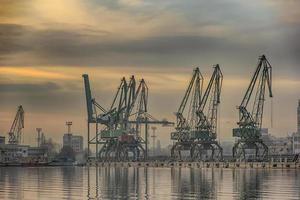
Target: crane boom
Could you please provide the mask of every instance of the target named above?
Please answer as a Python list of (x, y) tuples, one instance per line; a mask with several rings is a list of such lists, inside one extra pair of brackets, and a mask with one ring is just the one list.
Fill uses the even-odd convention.
[(83, 74), (82, 76), (84, 80), (85, 91), (86, 101), (87, 111), (88, 117), (88, 121), (91, 122), (95, 121), (94, 117), (93, 116), (93, 105), (91, 91), (90, 87), (89, 78), (87, 74)]
[[(206, 90), (202, 98), (200, 105), (198, 109), (197, 114), (199, 117), (198, 126), (197, 128), (199, 132), (200, 130), (200, 134), (205, 134), (204, 138), (209, 139), (216, 139), (217, 120), (218, 106), (220, 102), (221, 89), (222, 87), (223, 75), (218, 64), (214, 67), (214, 71), (212, 75)], [(210, 99), (207, 111), (207, 114), (204, 113), (206, 108), (208, 99)]]
[[(265, 98), (265, 91), (267, 86), (269, 93), (269, 97), (273, 97), (272, 90), (272, 68), (270, 64), (263, 54), (259, 59), (258, 65), (252, 78), (250, 84), (248, 88), (241, 104), (238, 108), (240, 112), (238, 125), (242, 128), (253, 128), (257, 130), (255, 132), (259, 133), (262, 126), (263, 111)], [(250, 113), (247, 108), (252, 96), (255, 86), (257, 86), (257, 89), (253, 105), (252, 112)], [(257, 137), (257, 135), (247, 134), (246, 135), (242, 134), (241, 136), (244, 137), (253, 136)]]
[(12, 124), (10, 130), (8, 134), (9, 134), (9, 143), (12, 144), (19, 144), (21, 143), (22, 131), (23, 127), (24, 129), (24, 111), (22, 106), (21, 104), (18, 108), (16, 115)]
[[(176, 114), (177, 122), (176, 130), (181, 131), (181, 130), (185, 130), (194, 129), (195, 124), (197, 120), (196, 117), (196, 111), (198, 107), (201, 100), (202, 91), (203, 83), (203, 77), (198, 67), (194, 69), (194, 70), (192, 78), (185, 93), (178, 110)], [(187, 103), (190, 99), (190, 105), (186, 114), (184, 114), (184, 113), (187, 108)]]

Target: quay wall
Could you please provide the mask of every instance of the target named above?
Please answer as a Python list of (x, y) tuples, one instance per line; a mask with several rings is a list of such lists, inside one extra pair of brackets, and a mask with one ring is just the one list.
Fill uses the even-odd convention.
[(222, 168), (239, 169), (239, 168), (243, 169), (248, 169), (252, 168), (263, 169), (263, 168), (268, 169), (300, 169), (300, 163), (296, 162), (157, 162), (153, 161), (147, 162), (99, 162), (91, 161), (86, 164), (88, 166), (111, 167), (149, 167), (172, 168), (176, 168), (180, 167), (187, 168)]

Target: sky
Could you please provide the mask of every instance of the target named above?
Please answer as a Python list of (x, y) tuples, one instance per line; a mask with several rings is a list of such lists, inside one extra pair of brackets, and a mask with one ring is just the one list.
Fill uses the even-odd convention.
[[(24, 143), (36, 144), (36, 128), (41, 127), (46, 136), (62, 143), (62, 136), (66, 131), (65, 121), (73, 121), (72, 132), (86, 136), (86, 113), (82, 74), (89, 73), (93, 95), (102, 106), (108, 108), (122, 76), (130, 77), (133, 73), (139, 79), (144, 78), (149, 86), (149, 112), (159, 119), (166, 118), (171, 121), (175, 121), (175, 115), (194, 68), (199, 67), (207, 83), (212, 72), (212, 66), (218, 63), (223, 71), (224, 79), (221, 99), (218, 137), (220, 141), (232, 140), (232, 128), (236, 127), (238, 112), (236, 108), (240, 103), (256, 66), (258, 57), (264, 53), (273, 67), (273, 124), (271, 128), (271, 100), (266, 99), (265, 110), (264, 127), (268, 127), (274, 136), (285, 136), (289, 133), (296, 131), (296, 109), (300, 93), (300, 66), (300, 0), (255, 0), (251, 1), (229, 0), (163, 0), (89, 0), (29, 0), (25, 1), (13, 0), (2, 0), (0, 10), (0, 135), (7, 135), (18, 105), (23, 105), (25, 113)], [(168, 145), (171, 128), (158, 127), (157, 133), (163, 145)]]

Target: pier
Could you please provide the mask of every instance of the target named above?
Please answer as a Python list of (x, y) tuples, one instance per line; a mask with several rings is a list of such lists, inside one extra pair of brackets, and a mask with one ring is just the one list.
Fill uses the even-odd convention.
[(187, 168), (219, 168), (240, 169), (238, 168), (245, 169), (249, 169), (253, 168), (258, 169), (300, 169), (300, 163), (298, 162), (182, 162), (174, 161), (176, 162), (169, 161), (161, 162), (163, 161), (154, 162), (156, 161), (146, 162), (95, 162), (91, 161), (87, 163), (87, 166), (110, 167), (147, 167), (170, 168), (182, 168), (180, 167)]

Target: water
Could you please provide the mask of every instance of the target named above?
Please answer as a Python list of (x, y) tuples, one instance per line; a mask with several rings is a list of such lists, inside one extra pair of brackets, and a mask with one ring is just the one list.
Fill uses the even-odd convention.
[(32, 200), (39, 199), (281, 199), (300, 199), (300, 174), (298, 170), (262, 169), (228, 169), (168, 168), (112, 168), (80, 167), (51, 167), (31, 168), (11, 167), (9, 168), (0, 168), (0, 199), (28, 199)]

